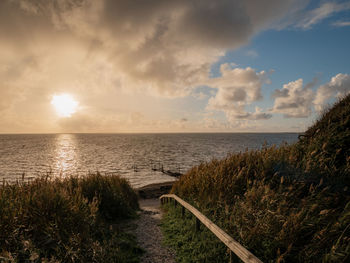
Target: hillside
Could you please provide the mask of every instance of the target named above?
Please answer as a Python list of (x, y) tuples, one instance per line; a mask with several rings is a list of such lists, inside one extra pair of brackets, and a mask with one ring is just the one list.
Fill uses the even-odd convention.
[[(264, 262), (345, 262), (350, 261), (350, 154), (350, 95), (337, 103), (300, 137), (299, 141), (292, 145), (284, 145), (280, 147), (264, 147), (260, 150), (233, 154), (222, 160), (213, 160), (193, 168), (173, 186), (172, 192), (194, 205)], [(170, 208), (164, 227), (166, 235), (174, 239), (182, 230), (176, 228), (176, 224), (168, 225), (175, 219)], [(204, 244), (200, 248), (191, 250), (189, 258), (194, 258), (198, 255), (209, 253)], [(168, 240), (178, 251), (183, 251), (183, 247), (192, 245)]]

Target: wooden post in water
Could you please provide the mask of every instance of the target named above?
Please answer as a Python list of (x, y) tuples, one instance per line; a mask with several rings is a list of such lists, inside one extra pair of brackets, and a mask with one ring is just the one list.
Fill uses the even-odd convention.
[(174, 206), (176, 210), (177, 205), (177, 201), (175, 199), (174, 202)]

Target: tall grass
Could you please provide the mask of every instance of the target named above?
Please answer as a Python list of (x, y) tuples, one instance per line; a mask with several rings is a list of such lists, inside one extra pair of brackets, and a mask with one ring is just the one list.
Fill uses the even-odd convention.
[(216, 160), (194, 167), (173, 186), (172, 192), (199, 208), (206, 215), (257, 256), (265, 262), (349, 262), (350, 258), (350, 126), (350, 96), (347, 96), (321, 117), (304, 135), (298, 142), (292, 145), (284, 145), (280, 147), (266, 147), (258, 151), (250, 151), (231, 155), (223, 160)]
[(6, 184), (0, 187), (0, 261), (17, 262), (137, 262), (140, 252), (136, 245), (136, 241), (129, 235), (114, 225), (122, 220), (133, 217), (138, 206), (137, 197), (127, 182), (117, 176), (104, 176), (98, 173), (79, 178), (75, 177), (60, 179), (52, 179), (48, 177), (39, 178), (28, 184)]

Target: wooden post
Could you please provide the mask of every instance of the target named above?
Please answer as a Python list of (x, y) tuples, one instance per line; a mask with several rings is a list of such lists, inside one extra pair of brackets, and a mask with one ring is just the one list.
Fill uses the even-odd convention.
[(174, 202), (174, 206), (176, 210), (177, 205), (177, 201), (175, 199)]
[(200, 221), (196, 216), (196, 231), (199, 231), (200, 229)]
[(240, 261), (238, 257), (230, 250), (229, 253), (229, 262), (232, 263), (239, 263), (243, 261)]
[(186, 207), (182, 206), (182, 218), (184, 218), (185, 214), (185, 208)]

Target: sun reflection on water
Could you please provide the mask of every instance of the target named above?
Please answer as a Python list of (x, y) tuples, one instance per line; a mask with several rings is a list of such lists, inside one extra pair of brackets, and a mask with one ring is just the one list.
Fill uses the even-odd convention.
[(73, 134), (59, 134), (56, 139), (55, 158), (55, 163), (53, 167), (55, 174), (59, 174), (64, 177), (71, 174), (77, 169), (78, 165), (78, 153), (76, 145), (76, 136)]

